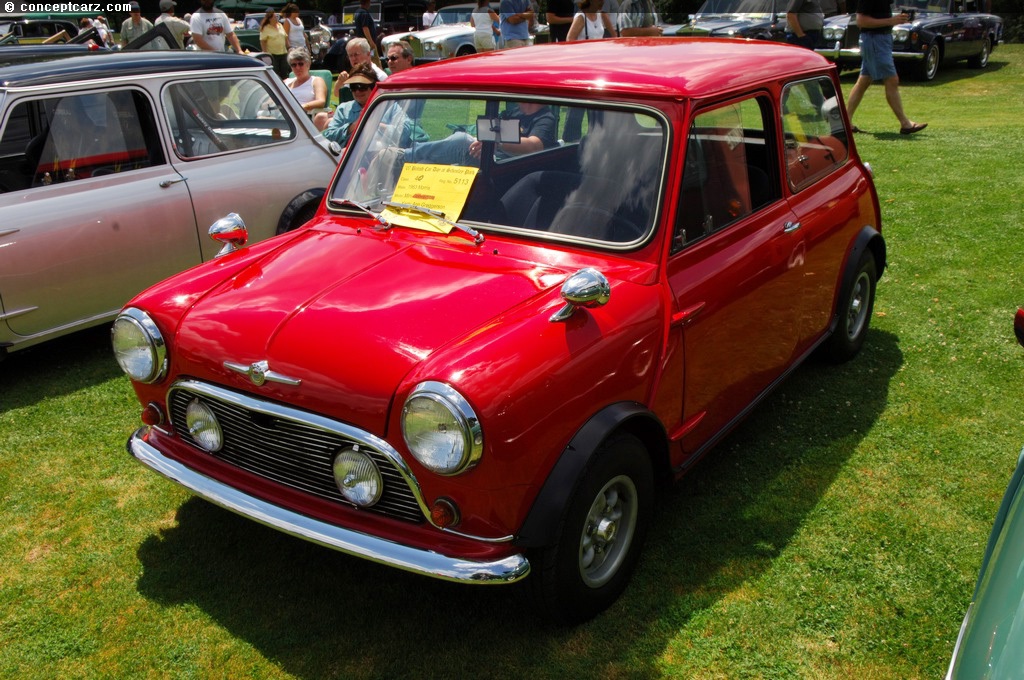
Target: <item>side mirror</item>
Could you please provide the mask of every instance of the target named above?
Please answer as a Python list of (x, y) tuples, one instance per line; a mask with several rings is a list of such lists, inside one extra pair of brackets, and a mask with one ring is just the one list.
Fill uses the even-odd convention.
[(228, 215), (216, 221), (209, 229), (208, 235), (215, 241), (224, 244), (221, 250), (215, 257), (220, 257), (235, 251), (246, 244), (248, 236), (248, 231), (241, 217), (236, 213), (229, 213)]
[(560, 322), (569, 319), (578, 307), (595, 308), (607, 304), (610, 298), (610, 285), (606, 277), (600, 272), (592, 268), (584, 268), (571, 276), (562, 284), (561, 297), (567, 302), (564, 307), (550, 317), (550, 322)]

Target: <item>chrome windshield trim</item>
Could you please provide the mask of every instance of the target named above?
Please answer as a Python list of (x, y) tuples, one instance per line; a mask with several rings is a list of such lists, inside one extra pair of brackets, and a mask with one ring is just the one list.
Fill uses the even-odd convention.
[(524, 555), (517, 554), (498, 560), (474, 560), (446, 555), (397, 543), (320, 521), (246, 494), (230, 486), (201, 474), (166, 456), (145, 441), (146, 428), (140, 428), (127, 441), (127, 450), (142, 464), (184, 487), (193, 493), (221, 507), (288, 534), (328, 548), (415, 573), (444, 580), (470, 584), (495, 584), (510, 583), (520, 580), (530, 572), (530, 564)]

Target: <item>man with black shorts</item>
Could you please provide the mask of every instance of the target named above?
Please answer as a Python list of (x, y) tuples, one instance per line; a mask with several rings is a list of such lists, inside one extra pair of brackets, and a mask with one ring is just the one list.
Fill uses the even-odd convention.
[[(847, 102), (847, 110), (851, 120), (866, 91), (873, 81), (882, 80), (885, 90), (886, 101), (899, 121), (901, 134), (913, 134), (924, 129), (928, 123), (917, 123), (909, 119), (904, 112), (899, 89), (899, 79), (894, 65), (892, 27), (909, 21), (909, 16), (905, 13), (893, 16), (888, 0), (858, 0), (856, 18), (860, 31), (861, 70), (857, 81), (851, 90)], [(860, 130), (854, 125), (855, 132)]]

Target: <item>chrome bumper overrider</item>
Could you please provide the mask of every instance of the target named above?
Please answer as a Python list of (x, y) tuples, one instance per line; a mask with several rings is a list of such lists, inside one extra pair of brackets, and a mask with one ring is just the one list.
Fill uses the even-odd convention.
[(143, 439), (148, 428), (140, 428), (128, 440), (127, 449), (141, 463), (203, 498), (226, 509), (296, 537), (342, 552), (408, 571), (445, 580), (472, 584), (512, 583), (526, 576), (530, 569), (528, 559), (518, 554), (494, 561), (477, 561), (444, 555), (427, 550), (415, 548), (320, 521), (251, 496), (223, 483), (201, 474), (164, 455)]

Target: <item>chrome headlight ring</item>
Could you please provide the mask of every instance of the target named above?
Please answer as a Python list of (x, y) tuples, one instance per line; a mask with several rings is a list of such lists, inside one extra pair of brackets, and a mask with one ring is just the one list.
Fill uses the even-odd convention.
[(411, 454), (423, 465), (434, 473), (446, 476), (457, 475), (470, 469), (480, 460), (483, 448), (483, 435), (479, 420), (467, 400), (451, 386), (437, 381), (426, 381), (416, 386), (405, 402), (402, 413), (401, 423), (404, 440)]
[(149, 384), (157, 382), (166, 376), (168, 364), (166, 343), (157, 325), (148, 314), (140, 309), (130, 307), (123, 310), (114, 321), (111, 330), (111, 341), (116, 359), (121, 368), (133, 381)]

